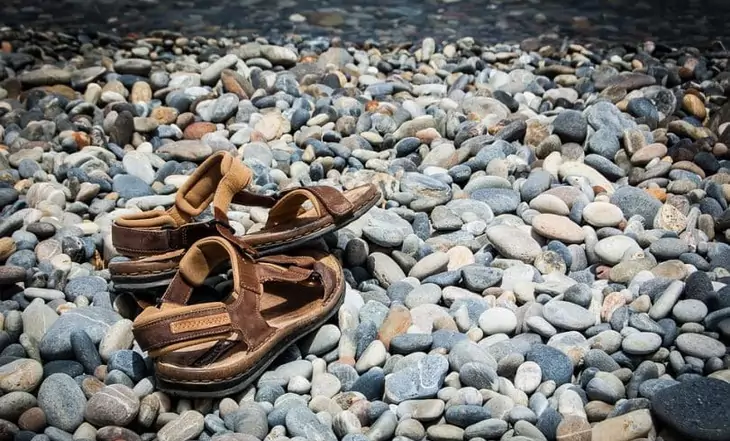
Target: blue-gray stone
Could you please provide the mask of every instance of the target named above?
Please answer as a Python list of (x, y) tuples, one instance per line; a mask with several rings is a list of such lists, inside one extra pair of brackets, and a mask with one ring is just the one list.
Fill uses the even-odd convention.
[(651, 228), (653, 221), (662, 205), (662, 203), (640, 188), (626, 186), (616, 190), (610, 199), (611, 203), (618, 206), (623, 212), (625, 217), (629, 218), (636, 215), (642, 216), (644, 220), (644, 226)]
[(446, 422), (459, 427), (465, 428), (484, 420), (491, 418), (491, 415), (488, 409), (477, 405), (454, 405), (446, 409), (445, 416)]
[(373, 367), (358, 378), (352, 385), (349, 390), (362, 393), (369, 401), (372, 401), (383, 398), (385, 383), (385, 376), (382, 368), (378, 367)]
[(102, 364), (102, 360), (95, 344), (83, 329), (74, 329), (71, 334), (71, 344), (75, 359), (79, 361), (83, 367), (85, 372), (89, 374), (93, 374), (96, 368)]
[(418, 361), (416, 365), (410, 366), (391, 375), (385, 380), (385, 395), (390, 402), (397, 404), (406, 400), (425, 398), (430, 398), (436, 395), (443, 382), (449, 367), (449, 363), (446, 358), (440, 355), (428, 355)]
[(496, 371), (485, 364), (476, 362), (470, 362), (463, 365), (459, 371), (459, 378), (462, 384), (479, 389), (493, 389), (499, 383), (499, 378)]
[(103, 278), (96, 276), (81, 276), (69, 280), (64, 288), (64, 292), (68, 301), (74, 301), (79, 296), (83, 296), (89, 299), (93, 299), (96, 293), (108, 291), (108, 284)]
[(466, 335), (457, 331), (446, 329), (441, 329), (432, 333), (433, 344), (431, 349), (442, 348), (446, 349), (450, 351), (454, 345), (460, 341), (467, 340), (468, 338)]
[[(551, 407), (547, 407), (539, 416), (535, 427), (546, 437), (548, 441), (555, 441), (558, 426), (562, 419), (561, 415)], [(544, 375), (542, 379), (545, 379)]]
[(71, 343), (71, 332), (76, 329), (84, 329), (94, 343), (98, 344), (101, 340), (111, 325), (122, 319), (117, 313), (110, 309), (94, 307), (82, 307), (68, 310), (58, 318), (48, 330), (42, 339), (39, 346), (42, 357), (47, 360), (62, 359), (70, 359), (74, 356)]
[(132, 350), (120, 350), (113, 353), (109, 359), (107, 365), (107, 370), (118, 370), (124, 373), (135, 383), (147, 376), (147, 371), (145, 362), (140, 354)]
[(643, 97), (639, 97), (630, 100), (627, 105), (627, 109), (630, 114), (638, 118), (645, 118), (649, 122), (654, 122), (654, 124), (659, 121), (660, 117), (658, 110), (652, 101)]
[(502, 280), (503, 270), (498, 268), (486, 267), (479, 265), (468, 265), (461, 268), (462, 272), (462, 280), (465, 287), (473, 292), (480, 293), (486, 289), (495, 286)]
[(378, 327), (375, 322), (371, 320), (360, 322), (358, 325), (355, 332), (355, 338), (357, 345), (356, 354), (356, 358), (359, 358), (368, 346), (377, 338), (378, 332)]
[(20, 267), (24, 269), (28, 270), (36, 266), (37, 262), (36, 256), (33, 250), (24, 249), (26, 250), (19, 250), (14, 253), (6, 260), (5, 265), (8, 266), (13, 266)]
[(86, 404), (86, 397), (77, 383), (68, 375), (61, 373), (57, 373), (50, 376), (43, 381), (38, 392), (38, 405), (43, 411), (46, 417), (48, 424), (68, 432), (74, 432), (83, 421)]
[(255, 401), (260, 402), (267, 402), (273, 405), (278, 398), (285, 393), (284, 389), (281, 385), (269, 383), (261, 384), (256, 391)]
[(553, 133), (559, 136), (564, 143), (569, 142), (582, 143), (586, 137), (588, 124), (582, 113), (574, 110), (565, 110), (556, 117), (553, 122)]
[[(305, 438), (310, 440), (325, 441), (337, 441), (337, 438), (331, 428), (322, 423), (312, 411), (305, 407), (300, 406), (296, 406), (289, 411), (285, 419), (285, 424), (289, 435)], [(263, 439), (266, 434), (258, 438)]]
[(405, 334), (396, 335), (390, 342), (390, 352), (394, 354), (401, 354), (406, 355), (415, 352), (428, 352), (433, 343), (433, 339), (432, 335), (428, 334), (407, 333)]
[(614, 132), (605, 128), (601, 128), (591, 135), (587, 143), (589, 151), (608, 159), (612, 160), (621, 148), (618, 138)]
[(573, 365), (570, 359), (561, 351), (555, 348), (542, 344), (537, 344), (532, 346), (525, 356), (526, 361), (532, 361), (538, 364), (542, 371), (543, 377), (543, 381), (551, 380), (555, 381), (558, 386), (571, 382), (573, 370)]
[(264, 439), (268, 433), (269, 429), (267, 415), (263, 407), (255, 402), (245, 401), (240, 404), (239, 409), (224, 417), (224, 421), (227, 427), (235, 432), (252, 436), (260, 440)]
[(113, 177), (113, 190), (119, 194), (121, 198), (128, 199), (139, 197), (148, 196), (153, 194), (151, 187), (141, 179), (132, 175), (120, 174)]
[(522, 185), (520, 189), (520, 193), (523, 201), (529, 202), (530, 201), (545, 191), (549, 189), (552, 181), (552, 175), (546, 171), (541, 169), (531, 172), (526, 180)]
[(478, 201), (486, 203), (492, 210), (495, 216), (497, 215), (514, 212), (521, 201), (520, 195), (516, 190), (501, 188), (483, 188), (475, 191), (471, 194), (471, 198)]
[(82, 365), (76, 361), (70, 360), (53, 360), (55, 361), (50, 361), (44, 364), (43, 369), (45, 378), (57, 373), (62, 373), (71, 377), (75, 377), (84, 374), (84, 369)]

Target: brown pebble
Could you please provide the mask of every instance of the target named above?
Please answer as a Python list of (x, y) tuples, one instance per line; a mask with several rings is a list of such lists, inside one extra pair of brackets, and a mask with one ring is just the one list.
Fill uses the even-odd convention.
[(233, 93), (243, 100), (250, 98), (244, 86), (250, 86), (249, 90), (253, 89), (252, 85), (246, 83), (246, 79), (235, 71), (228, 69), (224, 69), (221, 73), (221, 81), (226, 92)]
[(649, 189), (645, 189), (645, 190), (648, 194), (662, 202), (666, 201), (667, 194), (665, 189), (659, 188), (647, 188)]
[(556, 436), (556, 441), (591, 441), (592, 437), (592, 430), (588, 421), (582, 417), (574, 415), (566, 415), (557, 427)]
[(7, 259), (11, 255), (15, 252), (17, 248), (15, 242), (12, 238), (8, 237), (3, 237), (5, 238), (0, 238), (0, 263), (4, 263)]
[(107, 373), (107, 366), (105, 365), (99, 365), (94, 371), (94, 376), (101, 381), (104, 381), (106, 377)]
[(175, 108), (162, 106), (153, 109), (150, 115), (153, 118), (160, 124), (167, 125), (174, 123), (178, 117), (179, 113)]
[(96, 393), (105, 387), (104, 383), (98, 379), (94, 377), (89, 376), (82, 379), (81, 386), (82, 390), (87, 398), (89, 398)]
[(410, 312), (405, 306), (397, 305), (392, 306), (383, 323), (378, 334), (378, 339), (385, 345), (386, 349), (389, 348), (390, 341), (397, 335), (404, 334), (412, 323)]
[(682, 100), (682, 108), (686, 111), (700, 120), (704, 120), (707, 114), (706, 108), (702, 99), (695, 95), (691, 94), (685, 94)]
[(79, 148), (82, 148), (87, 147), (91, 145), (91, 137), (87, 134), (83, 132), (77, 131), (76, 131), (71, 134), (71, 136), (74, 140)]
[(34, 407), (25, 411), (18, 419), (18, 425), (22, 430), (26, 430), (38, 433), (43, 431), (47, 425), (46, 417), (42, 409), (38, 407)]
[(186, 112), (179, 115), (176, 120), (176, 124), (180, 129), (185, 130), (186, 127), (195, 122), (195, 117), (194, 113)]
[(441, 138), (441, 136), (438, 131), (433, 128), (428, 128), (417, 131), (415, 135), (421, 142), (429, 145), (435, 140)]
[(503, 289), (499, 287), (491, 287), (485, 289), (482, 294), (483, 296), (492, 295), (496, 297), (498, 297), (503, 293)]
[(449, 330), (458, 332), (458, 328), (454, 320), (449, 316), (441, 316), (436, 318), (433, 322), (433, 327), (434, 331), (439, 330)]
[(208, 122), (194, 122), (186, 127), (184, 131), (184, 138), (190, 140), (198, 140), (202, 138), (205, 134), (215, 132), (217, 128), (216, 124)]
[(604, 322), (609, 322), (611, 318), (613, 313), (618, 309), (626, 304), (626, 300), (624, 296), (619, 292), (614, 292), (607, 295), (604, 299), (603, 304), (600, 312), (601, 318)]

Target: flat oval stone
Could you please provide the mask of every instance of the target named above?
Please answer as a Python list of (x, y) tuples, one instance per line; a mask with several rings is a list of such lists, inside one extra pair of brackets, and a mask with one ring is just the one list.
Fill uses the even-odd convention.
[(517, 318), (514, 312), (506, 308), (498, 307), (488, 309), (481, 314), (479, 318), (479, 322), (480, 328), (484, 331), (486, 335), (499, 334), (501, 333), (510, 334), (514, 331), (517, 326)]
[(622, 342), (622, 349), (627, 353), (633, 355), (646, 355), (651, 354), (658, 350), (662, 343), (662, 338), (657, 334), (646, 332), (638, 332), (627, 335)]
[(86, 398), (80, 387), (73, 378), (65, 374), (59, 373), (51, 375), (45, 379), (40, 388), (38, 394), (38, 402), (39, 406), (43, 411), (49, 424), (53, 426), (69, 432), (74, 432), (83, 421), (86, 404)]
[(723, 343), (705, 335), (693, 333), (683, 333), (676, 338), (675, 343), (680, 351), (684, 354), (703, 359), (715, 357), (723, 357), (726, 352), (726, 348)]
[(689, 322), (700, 322), (708, 315), (708, 308), (702, 301), (694, 299), (688, 299), (677, 302), (672, 311), (673, 316), (677, 321), (686, 323)]
[(125, 426), (131, 422), (136, 416), (140, 406), (140, 402), (131, 389), (121, 384), (113, 384), (105, 387), (93, 395), (88, 402), (86, 406), (85, 415), (86, 420), (98, 426), (114, 425), (117, 426)]
[(539, 243), (526, 232), (519, 228), (506, 225), (495, 225), (487, 230), (486, 234), (488, 239), (501, 255), (507, 258), (521, 260), (527, 263), (532, 262), (542, 251)]
[(617, 226), (623, 219), (623, 214), (620, 208), (617, 206), (607, 202), (591, 202), (583, 208), (583, 219), (589, 224), (595, 227), (610, 227)]
[(552, 325), (558, 328), (573, 331), (582, 331), (596, 324), (596, 316), (588, 310), (578, 305), (569, 302), (557, 300), (554, 300), (547, 303), (543, 309), (543, 317)]
[(38, 361), (30, 359), (19, 359), (6, 364), (0, 367), (0, 390), (6, 393), (18, 391), (25, 392), (29, 392), (35, 389), (40, 383), (43, 376), (43, 367)]
[(182, 413), (179, 417), (165, 425), (157, 434), (158, 441), (185, 441), (197, 438), (204, 430), (204, 416), (195, 410), (189, 410)]
[(619, 235), (615, 236), (611, 236), (600, 240), (596, 243), (594, 250), (597, 256), (605, 263), (609, 265), (614, 265), (618, 264), (629, 250), (636, 252), (641, 251), (641, 248), (635, 240), (627, 236)]
[(566, 217), (554, 214), (538, 214), (532, 221), (532, 226), (535, 231), (542, 236), (551, 239), (555, 239), (567, 244), (576, 243), (582, 243), (585, 239), (585, 231), (578, 225)]

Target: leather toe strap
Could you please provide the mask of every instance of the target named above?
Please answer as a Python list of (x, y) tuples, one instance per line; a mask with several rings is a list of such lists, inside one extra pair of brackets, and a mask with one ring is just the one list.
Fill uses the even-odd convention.
[(269, 212), (266, 228), (271, 228), (289, 223), (304, 212), (303, 204), (309, 201), (312, 205), (315, 212), (318, 217), (329, 216), (335, 220), (352, 214), (354, 207), (350, 201), (338, 190), (329, 186), (313, 186), (309, 187), (303, 187), (287, 190), (280, 193), (280, 199)]
[[(319, 286), (328, 293), (335, 277), (330, 270), (309, 256), (268, 256), (255, 261), (250, 256), (242, 254), (237, 248), (223, 238), (214, 236), (202, 239), (193, 244), (182, 259), (178, 271), (160, 300), (159, 305), (146, 308), (135, 320), (133, 329), (135, 337), (143, 350), (149, 351), (151, 356), (160, 356), (170, 352), (216, 341), (239, 342), (249, 349), (255, 349), (268, 339), (277, 330), (270, 326), (260, 313), (260, 300), (263, 293), (263, 284), (270, 282), (292, 283), (292, 294), (296, 296), (296, 285)], [(223, 263), (230, 261), (234, 286), (232, 294), (224, 301), (188, 305), (194, 289), (203, 285), (205, 279)]]

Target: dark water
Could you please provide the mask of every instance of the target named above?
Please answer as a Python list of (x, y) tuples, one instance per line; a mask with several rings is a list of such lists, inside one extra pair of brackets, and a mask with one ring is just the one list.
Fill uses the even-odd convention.
[(80, 30), (109, 32), (125, 35), (160, 29), (181, 31), (189, 35), (242, 35), (286, 36), (292, 34), (338, 36), (347, 41), (377, 40), (399, 42), (414, 41), (428, 35), (442, 40), (469, 36), (487, 42), (517, 41), (547, 33), (556, 33), (580, 42), (602, 41), (635, 43), (640, 40), (651, 39), (674, 45), (705, 46), (715, 40), (730, 42), (730, 0), (650, 1), (608, 0), (379, 0), (367, 1), (325, 0), (101, 0), (2, 0), (0, 8), (0, 24), (15, 27), (30, 27), (40, 30), (54, 30), (72, 33)]

